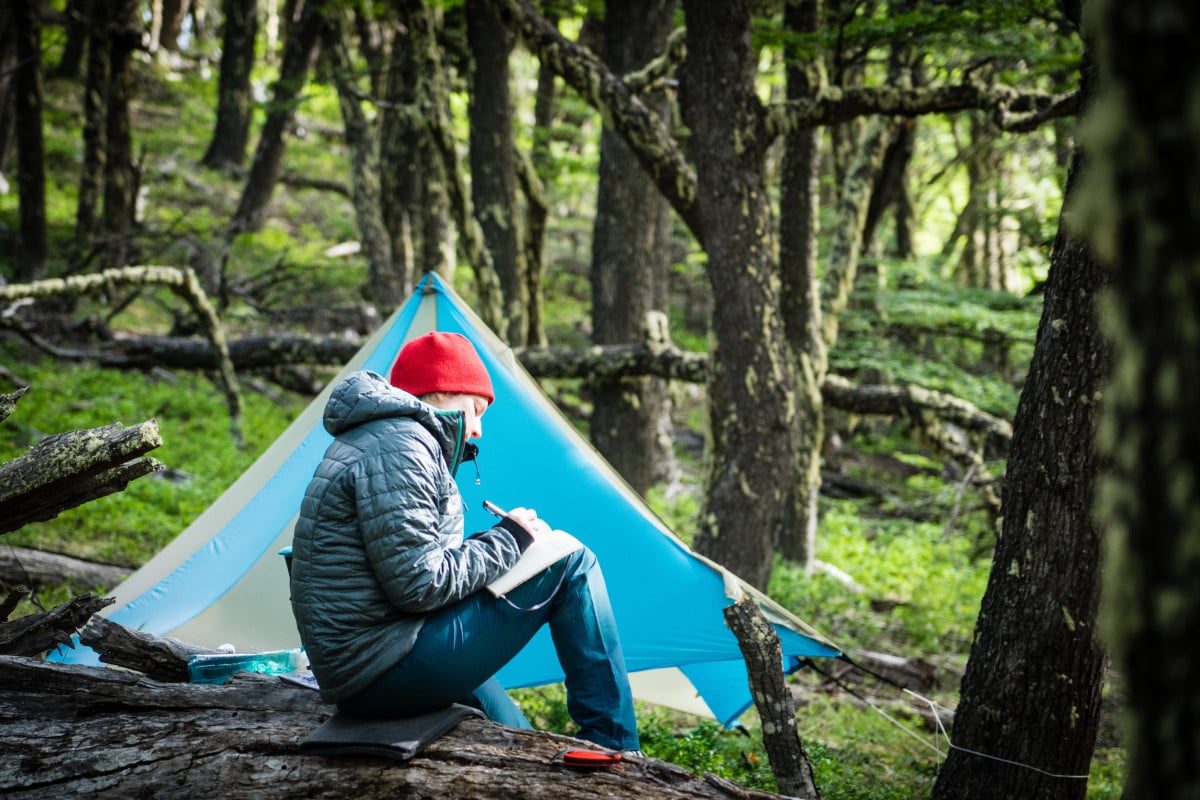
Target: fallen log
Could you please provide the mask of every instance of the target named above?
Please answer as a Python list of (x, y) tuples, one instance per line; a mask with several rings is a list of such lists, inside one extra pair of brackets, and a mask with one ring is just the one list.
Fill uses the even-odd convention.
[(28, 523), (51, 519), (63, 511), (100, 497), (123, 490), (131, 480), (165, 468), (162, 463), (152, 458), (135, 458), (162, 444), (156, 420), (150, 420), (129, 428), (116, 424), (95, 429), (75, 431), (47, 437), (19, 457), (0, 467), (0, 534), (16, 530)]
[[(0, 286), (0, 300), (11, 301), (90, 294), (110, 291), (119, 286), (164, 286), (184, 299), (196, 315), (216, 355), (215, 366), (221, 379), (235, 435), (241, 441), (242, 399), (234, 368), (230, 361), (224, 331), (217, 315), (193, 270), (159, 266), (132, 266), (123, 268), (105, 270), (99, 273)], [(30, 334), (23, 326), (16, 325), (17, 329)]]
[(509, 728), (487, 720), (467, 720), (406, 763), (362, 756), (331, 758), (301, 754), (299, 742), (332, 715), (333, 708), (322, 703), (317, 692), (266, 676), (242, 672), (221, 686), (161, 682), (133, 672), (109, 668), (58, 664), (20, 657), (0, 656), (0, 740), (5, 742), (6, 757), (0, 760), (0, 792), (11, 798), (82, 797), (149, 797), (184, 800), (219, 791), (221, 798), (329, 798), (404, 797), (413, 800), (555, 798), (559, 800), (604, 800), (608, 798), (718, 799), (766, 800), (780, 795), (751, 791), (714, 776), (697, 777), (674, 765), (654, 759), (630, 760), (610, 770), (581, 773), (554, 761), (563, 748), (582, 746), (578, 740), (550, 733)]
[[(70, 645), (72, 635), (96, 613), (115, 602), (112, 598), (99, 598), (93, 595), (83, 595), (74, 598), (46, 612), (28, 615), (7, 621), (8, 611), (0, 623), (0, 654), (19, 656), (29, 656), (49, 651), (61, 645)], [(27, 590), (16, 589), (10, 599), (15, 600), (27, 594)], [(4, 605), (7, 609), (10, 603), (6, 601)]]
[[(575, 378), (608, 379), (643, 376), (698, 383), (708, 380), (708, 354), (684, 351), (671, 343), (598, 345), (580, 349), (561, 347), (527, 347), (513, 348), (518, 361), (534, 378)], [(865, 415), (900, 416), (927, 410), (941, 419), (984, 437), (993, 447), (1006, 448), (1012, 434), (1010, 423), (952, 395), (913, 385), (880, 385), (856, 384), (839, 376), (828, 376), (821, 389), (825, 404), (832, 408)], [(343, 365), (356, 353), (362, 343), (334, 337), (291, 334), (232, 339), (228, 344), (229, 357), (236, 369), (251, 369), (293, 364)], [(141, 337), (116, 340), (87, 355), (103, 365), (122, 368), (149, 368), (155, 366), (190, 369), (210, 369), (218, 366), (218, 357), (209, 341), (177, 337)]]
[(28, 391), (28, 387), (23, 387), (11, 393), (0, 395), (0, 421), (2, 421), (12, 413), (21, 397)]
[(129, 568), (80, 559), (61, 554), (21, 547), (0, 547), (0, 587), (12, 587), (23, 584), (35, 588), (43, 586), (57, 586), (70, 583), (80, 588), (106, 591), (113, 588), (133, 571)]
[(220, 652), (168, 637), (161, 637), (130, 629), (101, 616), (93, 616), (84, 627), (79, 636), (80, 642), (96, 651), (101, 662), (134, 670), (156, 680), (167, 682), (189, 682), (188, 662), (192, 655)]

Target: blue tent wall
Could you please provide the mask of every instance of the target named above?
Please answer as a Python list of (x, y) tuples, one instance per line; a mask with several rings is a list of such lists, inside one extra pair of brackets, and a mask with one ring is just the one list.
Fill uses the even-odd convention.
[[(678, 667), (715, 718), (729, 725), (750, 703), (745, 670), (736, 639), (724, 625), (727, 579), (753, 595), (780, 632), (785, 657), (834, 656), (838, 651), (816, 639), (803, 623), (688, 548), (671, 534), (541, 393), (510, 352), (439, 278), (428, 274), (410, 300), (343, 371), (370, 369), (386, 376), (397, 351), (407, 339), (431, 329), (460, 332), (473, 341), (492, 375), (498, 398), (484, 417), (478, 466), (464, 464), (457, 477), (467, 508), (467, 531), (487, 529), (492, 521), (480, 506), (486, 498), (504, 507), (531, 506), (552, 525), (571, 531), (596, 552), (604, 571), (630, 672)], [(312, 415), (322, 409), (331, 385), (262, 458), (268, 474), (227, 492), (210, 511), (236, 505), (203, 544), (178, 544), (195, 550), (162, 576), (148, 564), (136, 597), (126, 592), (111, 618), (127, 626), (212, 647), (229, 640), (244, 650), (295, 646), (297, 635), (286, 604), (287, 583), (277, 549), (290, 541), (290, 530), (305, 487), (330, 438)], [(543, 631), (498, 675), (505, 687), (533, 686), (562, 680), (548, 632)], [(270, 626), (251, 626), (246, 617), (275, 608)], [(89, 660), (86, 647), (59, 655), (64, 660)], [(641, 698), (657, 702), (654, 692), (645, 690)], [(197, 627), (197, 616), (207, 617), (206, 626)], [(264, 473), (258, 462), (247, 473)]]

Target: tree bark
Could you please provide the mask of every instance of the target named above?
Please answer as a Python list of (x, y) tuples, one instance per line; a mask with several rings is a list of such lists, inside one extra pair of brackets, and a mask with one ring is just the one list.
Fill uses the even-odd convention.
[(708, 387), (710, 447), (705, 485), (705, 505), (695, 540), (695, 548), (759, 588), (765, 588), (790, 502), (794, 454), (798, 445), (798, 418), (795, 412), (794, 372), (783, 329), (770, 202), (765, 182), (763, 112), (753, 88), (757, 54), (751, 43), (751, 11), (748, 3), (711, 0), (685, 1), (688, 55), (681, 78), (681, 107), (697, 161), (698, 212), (700, 227), (705, 233), (706, 271), (715, 298), (711, 326), (715, 342)]
[[(0, 615), (0, 662), (11, 656), (25, 657), (42, 653), (60, 646), (71, 646), (71, 635), (93, 615), (114, 602), (111, 598), (99, 598), (89, 595), (75, 597), (47, 612), (28, 615), (8, 622), (7, 617), (11, 613), (10, 602), (6, 600), (4, 613)], [(0, 727), (4, 726), (6, 714), (3, 692), (12, 690), (6, 683), (0, 692)], [(7, 790), (11, 785), (0, 779), (0, 786)], [(16, 596), (23, 594), (23, 590), (18, 590)], [(5, 768), (0, 767), (0, 776)]]
[(76, 248), (82, 251), (89, 249), (100, 232), (100, 212), (107, 166), (107, 119), (110, 76), (111, 3), (91, 0), (91, 17), (87, 33), (87, 64), (83, 96), (84, 117), (83, 126), (83, 162), (80, 172), (74, 239)]
[(746, 662), (751, 689), (762, 724), (764, 745), (778, 788), (786, 796), (819, 800), (820, 795), (814, 780), (813, 771), (797, 729), (795, 704), (780, 666), (783, 657), (779, 636), (753, 601), (744, 595), (726, 608), (724, 614), (729, 627), (736, 637)]
[(277, 182), (285, 149), (284, 133), (291, 127), (301, 91), (306, 83), (309, 66), (323, 23), (319, 9), (320, 3), (301, 0), (297, 5), (298, 18), (290, 21), (278, 78), (273, 85), (271, 109), (263, 126), (249, 173), (231, 227), (231, 234), (261, 230), (266, 206)]
[[(670, 219), (663, 214), (666, 202), (618, 133), (606, 126), (601, 134), (599, 171), (591, 264), (592, 340), (600, 345), (642, 340), (654, 333), (649, 320), (652, 312), (663, 319), (667, 274), (667, 256), (660, 245), (659, 226)], [(588, 428), (591, 441), (637, 493), (644, 495), (654, 485), (676, 475), (667, 384), (660, 379), (625, 378), (592, 382), (593, 414)], [(615, 74), (624, 74), (640, 68), (664, 51), (677, 4), (674, 0), (626, 0), (605, 5), (604, 52), (606, 66)], [(641, 97), (647, 107), (660, 116), (669, 116), (668, 99), (662, 91)]]
[(840, 222), (830, 247), (829, 262), (821, 282), (821, 321), (823, 338), (827, 349), (833, 347), (837, 342), (839, 314), (846, 308), (858, 268), (866, 214), (874, 181), (891, 134), (892, 122), (880, 117), (874, 117), (868, 123), (840, 188), (838, 215)]
[(136, 17), (137, 3), (133, 0), (119, 0), (113, 5), (109, 41), (109, 81), (105, 119), (105, 139), (106, 147), (102, 226), (106, 248), (105, 264), (110, 268), (125, 267), (129, 254), (129, 238), (136, 212), (136, 179), (133, 155), (129, 107), (133, 89), (132, 61), (134, 50), (140, 45), (141, 27)]
[(86, 52), (92, 18), (94, 0), (68, 0), (63, 16), (64, 20), (64, 31), (66, 38), (59, 61), (53, 72), (54, 77), (74, 80), (78, 79)]
[(405, 297), (411, 292), (417, 265), (423, 263), (425, 214), (434, 212), (421, 202), (426, 173), (436, 165), (432, 160), (421, 157), (422, 147), (427, 147), (425, 125), (414, 110), (418, 108), (419, 88), (414, 36), (411, 27), (389, 6), (386, 11), (391, 21), (391, 36), (385, 48), (387, 63), (382, 75), (381, 94), (386, 101), (380, 109), (381, 212), (389, 236), (394, 270)]
[(362, 93), (355, 80), (350, 34), (351, 20), (346, 10), (330, 9), (326, 13), (326, 23), (323, 36), (330, 57), (345, 129), (345, 139), (351, 151), (351, 192), (362, 248), (368, 267), (367, 289), (369, 298), (386, 318), (404, 300), (403, 277), (394, 267), (391, 249), (391, 240), (383, 220), (380, 175), (380, 146), (377, 130), (368, 120), (361, 106)]
[(483, 231), (474, 212), (470, 193), (460, 167), (448, 110), (450, 93), (430, 7), (419, 0), (395, 0), (402, 20), (406, 21), (412, 32), (419, 73), (427, 77), (422, 86), (418, 112), (427, 127), (434, 156), (441, 171), (442, 185), (426, 183), (426, 191), (447, 197), (459, 230), (459, 243), (475, 273), (476, 309), (483, 321), (494, 331), (501, 333), (505, 330), (502, 293), (500, 283), (484, 240)]
[(497, 332), (510, 344), (517, 345), (527, 342), (529, 294), (520, 220), (516, 207), (517, 178), (512, 105), (509, 89), (509, 68), (510, 34), (484, 0), (467, 0), (466, 23), (471, 66), (468, 116), (470, 131), (469, 161), (470, 165), (472, 205), (501, 287), (506, 328)]
[(171, 53), (178, 51), (178, 39), (182, 29), (184, 21), (190, 10), (192, 0), (161, 0), (161, 10), (159, 26), (153, 45)]
[(217, 365), (230, 414), (232, 430), (236, 438), (241, 439), (242, 400), (236, 375), (230, 360), (224, 332), (216, 313), (191, 269), (146, 266), (112, 270), (106, 270), (101, 273), (6, 286), (0, 286), (0, 299), (40, 298), (77, 295), (106, 289), (116, 285), (163, 285), (185, 300), (196, 315), (217, 357)]
[(219, 787), (222, 798), (261, 798), (266, 786), (274, 798), (312, 798), (315, 792), (327, 798), (398, 797), (426, 800), (454, 797), (470, 800), (553, 798), (576, 800), (655, 797), (670, 800), (733, 798), (763, 800), (780, 796), (745, 789), (713, 776), (696, 777), (666, 762), (649, 759), (627, 762), (614, 769), (580, 773), (555, 762), (555, 754), (567, 747), (588, 747), (576, 739), (543, 732), (508, 728), (486, 720), (467, 720), (403, 765), (375, 757), (320, 757), (301, 753), (298, 743), (332, 715), (333, 707), (321, 703), (317, 692), (262, 675), (242, 672), (221, 686), (162, 682), (125, 670), (60, 664), (0, 655), (0, 731), (8, 757), (0, 761), (0, 783), (11, 798), (44, 798), (48, 796), (194, 798), (199, 787)]
[(967, 168), (969, 191), (967, 203), (962, 212), (960, 234), (965, 240), (955, 272), (960, 281), (968, 287), (998, 290), (1005, 288), (999, 238), (999, 214), (997, 185), (1001, 178), (1002, 157), (997, 149), (998, 131), (981, 113), (970, 115), (970, 142), (963, 158)]
[(546, 270), (544, 256), (546, 222), (549, 212), (549, 202), (546, 196), (545, 187), (553, 167), (550, 145), (556, 111), (557, 91), (555, 74), (545, 64), (539, 63), (534, 104), (534, 119), (533, 140), (526, 170), (522, 170), (522, 189), (526, 202), (525, 251), (530, 300), (529, 311), (528, 337), (524, 344), (533, 347), (546, 345), (543, 281)]
[[(1101, 336), (1095, 303), (1108, 283), (1108, 274), (1089, 249), (1061, 223), (1051, 262), (1037, 344), (1017, 410), (1003, 500), (1003, 531), (997, 542), (956, 715), (953, 746), (935, 784), (932, 798), (1083, 798), (1097, 731), (1106, 656), (1096, 631), (1100, 570), (1100, 535), (1092, 515), (1095, 483), (1104, 463), (1093, 446), (1097, 417), (1096, 400), (1108, 378), (1110, 355)], [(1080, 155), (1071, 171), (1065, 203), (1073, 203), (1086, 160)], [(1084, 97), (1090, 96), (1089, 77), (1084, 73)]]
[(0, 421), (6, 419), (15, 409), (17, 404), (21, 398), (28, 391), (28, 387), (23, 387), (11, 393), (0, 395)]
[(213, 134), (202, 160), (206, 166), (219, 169), (241, 165), (245, 158), (252, 112), (251, 73), (253, 67), (257, 29), (257, 0), (223, 0), (224, 28), (219, 77), (217, 106)]
[(16, 27), (14, 23), (14, 10), (11, 4), (2, 4), (0, 8), (0, 179), (6, 184), (4, 165), (9, 164), (16, 131), (16, 92), (13, 78), (17, 61), (16, 50)]
[(12, 0), (11, 14), (15, 32), (16, 70), (12, 86), (15, 95), (19, 224), (18, 229), (15, 278), (20, 282), (44, 278), (47, 253), (47, 233), (45, 199), (45, 174), (42, 113), (43, 107), (43, 85), (41, 47), (41, 26), (35, 0)]
[(517, 31), (543, 64), (547, 65), (601, 114), (607, 125), (620, 132), (658, 187), (699, 241), (703, 243), (704, 233), (697, 216), (695, 206), (696, 176), (671, 138), (666, 122), (651, 112), (621, 79), (605, 68), (602, 62), (584, 46), (567, 40), (549, 23), (534, 10), (528, 0), (488, 0), (513, 31)]
[[(818, 495), (821, 487), (820, 456), (825, 439), (822, 387), (827, 369), (827, 357), (820, 326), (821, 316), (817, 271), (819, 193), (820, 139), (817, 129), (805, 126), (785, 134), (780, 187), (780, 247), (781, 305), (790, 353), (795, 362), (797, 412), (801, 420), (793, 466), (795, 482), (791, 490), (780, 550), (785, 557), (809, 566), (814, 555), (818, 512)], [(796, 99), (813, 95), (825, 81), (820, 57), (804, 60), (796, 51), (787, 52), (787, 98)], [(795, 34), (812, 36), (819, 31), (821, 0), (794, 0), (784, 6), (784, 27)]]
[(1200, 687), (1197, 683), (1196, 631), (1200, 630), (1200, 530), (1196, 523), (1200, 500), (1190, 485), (1200, 466), (1200, 435), (1194, 414), (1200, 405), (1200, 336), (1197, 331), (1198, 263), (1200, 252), (1193, 211), (1200, 185), (1200, 122), (1190, 108), (1200, 84), (1199, 9), (1192, 3), (1155, 0), (1134, 6), (1103, 0), (1084, 4), (1085, 30), (1095, 30), (1099, 91), (1095, 123), (1087, 122), (1082, 139), (1097, 163), (1080, 193), (1090, 199), (1080, 224), (1115, 275), (1104, 321), (1114, 350), (1113, 383), (1106, 389), (1100, 445), (1113, 462), (1112, 474), (1101, 484), (1095, 513), (1106, 533), (1106, 632), (1128, 689), (1131, 714), (1128, 720), (1129, 765), (1125, 797), (1176, 800), (1200, 795)]

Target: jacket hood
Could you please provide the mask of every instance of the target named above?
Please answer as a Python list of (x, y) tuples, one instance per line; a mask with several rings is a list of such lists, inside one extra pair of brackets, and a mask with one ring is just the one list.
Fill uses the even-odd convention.
[(379, 374), (371, 371), (360, 371), (349, 376), (335, 388), (325, 408), (323, 423), (329, 433), (336, 436), (361, 425), (378, 420), (409, 417), (424, 427), (437, 439), (452, 471), (456, 470), (465, 448), (463, 417), (461, 412), (440, 412), (405, 391), (395, 388)]

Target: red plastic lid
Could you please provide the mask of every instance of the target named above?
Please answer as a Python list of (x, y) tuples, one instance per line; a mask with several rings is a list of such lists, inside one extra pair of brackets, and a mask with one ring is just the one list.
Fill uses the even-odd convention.
[(566, 750), (562, 755), (563, 762), (570, 766), (596, 768), (612, 766), (621, 762), (621, 754), (616, 752), (606, 752), (581, 749)]

